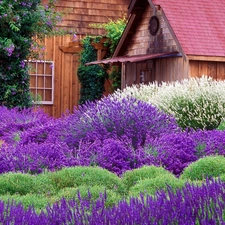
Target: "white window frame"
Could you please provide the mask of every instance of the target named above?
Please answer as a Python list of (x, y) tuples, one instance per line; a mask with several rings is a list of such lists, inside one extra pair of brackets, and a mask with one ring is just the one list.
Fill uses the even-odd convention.
[[(38, 76), (40, 76), (44, 77), (44, 87), (40, 87), (42, 88), (36, 86), (36, 87), (31, 87), (30, 85), (30, 90), (35, 90), (35, 94), (37, 95), (38, 94), (38, 90), (43, 90), (44, 92), (44, 96), (41, 97), (45, 97), (45, 90), (51, 90), (51, 101), (47, 101), (44, 99), (40, 101), (36, 101), (34, 102), (35, 104), (52, 105), (54, 102), (54, 61), (35, 60), (26, 60), (27, 61), (25, 61), (29, 67), (29, 63), (35, 64), (34, 71), (36, 72), (32, 73), (29, 73), (30, 76), (34, 76), (37, 84), (37, 83)], [(45, 78), (50, 76), (52, 77), (51, 81), (52, 83), (51, 87), (53, 88), (46, 88), (45, 85)], [(38, 69), (38, 64), (44, 64), (44, 74), (39, 74), (37, 73)], [(52, 73), (50, 74), (46, 74), (46, 66), (52, 66)]]

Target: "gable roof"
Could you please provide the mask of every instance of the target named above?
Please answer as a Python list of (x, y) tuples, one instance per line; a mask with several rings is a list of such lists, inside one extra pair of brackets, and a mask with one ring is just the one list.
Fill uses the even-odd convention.
[(163, 10), (167, 19), (173, 30), (182, 48), (186, 55), (218, 56), (225, 56), (225, 0), (151, 0), (155, 5), (159, 5)]
[[(180, 51), (186, 59), (185, 55), (194, 56), (225, 57), (225, 0), (131, 0), (128, 9), (128, 15), (135, 15), (136, 20), (140, 19), (140, 10), (144, 10), (143, 4), (148, 3), (153, 9), (158, 8), (162, 9), (164, 18), (166, 19), (168, 25), (171, 29), (172, 34), (177, 42)], [(124, 45), (123, 43), (130, 39), (127, 34), (131, 32), (126, 29), (121, 39), (113, 56), (117, 56), (123, 51)], [(136, 27), (135, 23), (131, 22), (131, 24), (127, 23), (132, 27)], [(131, 28), (133, 33), (135, 28)]]

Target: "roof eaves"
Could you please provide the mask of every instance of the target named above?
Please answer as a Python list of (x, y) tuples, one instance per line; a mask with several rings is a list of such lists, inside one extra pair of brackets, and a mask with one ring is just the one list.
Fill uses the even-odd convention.
[(131, 14), (131, 16), (130, 16), (127, 24), (123, 32), (118, 44), (117, 45), (112, 57), (116, 57), (118, 54), (125, 40), (132, 25), (135, 19), (136, 15), (137, 14)]
[(173, 30), (173, 29), (170, 24), (167, 18), (165, 13), (164, 12), (162, 7), (162, 15), (164, 19), (164, 21), (165, 21), (167, 25), (169, 30), (170, 30), (170, 32), (174, 39), (177, 45), (179, 51), (182, 55), (185, 61), (187, 60), (187, 57), (178, 39)]

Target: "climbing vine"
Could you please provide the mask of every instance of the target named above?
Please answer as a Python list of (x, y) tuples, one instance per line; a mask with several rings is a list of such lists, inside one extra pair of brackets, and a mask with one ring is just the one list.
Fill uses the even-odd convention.
[(93, 61), (97, 60), (97, 52), (92, 45), (91, 42), (94, 39), (88, 36), (82, 40), (83, 47), (83, 51), (81, 52), (80, 65), (77, 72), (78, 78), (81, 85), (80, 94), (79, 104), (82, 104), (88, 101), (94, 101), (101, 98), (105, 90), (104, 86), (105, 80), (106, 79), (108, 75), (104, 69), (104, 68), (99, 65), (84, 66), (86, 65), (84, 64)]
[[(108, 46), (110, 51), (110, 53), (108, 57), (111, 57), (113, 54), (116, 48), (124, 30), (127, 22), (126, 16), (115, 21), (111, 20), (107, 23), (97, 24), (90, 24), (91, 27), (97, 28), (101, 28), (105, 29), (106, 33), (107, 41), (105, 42), (105, 46)], [(121, 67), (119, 66), (112, 66), (109, 70), (106, 66), (106, 69), (108, 69), (109, 78), (112, 82), (112, 85), (114, 90), (122, 88), (121, 87)]]

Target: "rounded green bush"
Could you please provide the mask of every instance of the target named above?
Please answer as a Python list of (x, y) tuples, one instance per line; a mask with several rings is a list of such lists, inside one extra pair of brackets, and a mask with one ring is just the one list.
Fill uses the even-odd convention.
[(51, 173), (52, 172), (48, 172), (46, 173), (42, 173), (35, 176), (34, 181), (34, 185), (32, 189), (32, 193), (37, 194), (44, 194), (49, 196), (54, 194), (56, 193), (56, 189), (54, 185), (54, 184), (50, 178), (49, 180), (49, 173)]
[(81, 185), (83, 186), (79, 186), (76, 188), (70, 188), (72, 187), (62, 189), (58, 192), (57, 196), (58, 200), (63, 199), (61, 198), (70, 199), (74, 199), (79, 200), (78, 196), (78, 192), (82, 199), (90, 199), (92, 203), (93, 202), (100, 198), (101, 196), (105, 197), (104, 196), (106, 192), (106, 197), (105, 206), (107, 207), (112, 206), (122, 199), (121, 195), (120, 195), (112, 190), (108, 189), (107, 190), (105, 186), (91, 186)]
[(40, 213), (42, 209), (43, 210), (45, 209), (49, 202), (49, 199), (43, 195), (29, 194), (24, 195), (16, 194), (11, 195), (7, 194), (5, 195), (0, 195), (1, 202), (2, 201), (6, 203), (14, 201), (15, 202), (18, 204), (18, 203), (22, 203), (22, 204), (26, 210), (27, 209), (31, 206), (33, 206), (37, 213)]
[(130, 198), (131, 196), (138, 197), (140, 194), (141, 193), (145, 195), (155, 195), (156, 192), (162, 190), (167, 191), (168, 186), (174, 190), (181, 188), (184, 186), (185, 182), (184, 180), (181, 180), (175, 177), (174, 175), (170, 174), (161, 174), (156, 177), (151, 179), (147, 179), (141, 180), (136, 184), (130, 188), (129, 194)]
[(146, 179), (151, 179), (155, 178), (160, 175), (166, 175), (171, 173), (162, 167), (150, 166), (143, 166), (143, 167), (129, 171), (126, 171), (123, 175), (122, 180), (128, 191), (130, 188), (130, 187), (134, 186), (138, 181)]
[(24, 195), (28, 193), (32, 192), (32, 191), (34, 184), (34, 178), (32, 175), (28, 174), (19, 173), (15, 173), (9, 172), (11, 173), (2, 174), (0, 177), (0, 195), (9, 194), (19, 194)]
[(192, 180), (203, 180), (207, 177), (217, 177), (225, 173), (225, 157), (223, 156), (209, 156), (202, 158), (192, 163), (187, 167), (184, 170), (180, 177), (181, 179)]
[(125, 188), (121, 180), (118, 176), (113, 173), (108, 171), (108, 170), (98, 167), (86, 167), (78, 166), (76, 167), (65, 168), (61, 170), (51, 173), (48, 174), (48, 177), (56, 188), (58, 190), (68, 187), (76, 187), (84, 185), (89, 186), (104, 186), (108, 189), (112, 190), (121, 194), (125, 194)]

